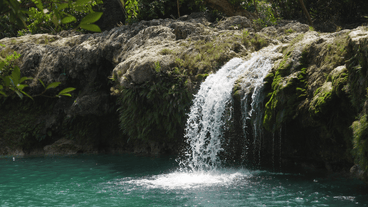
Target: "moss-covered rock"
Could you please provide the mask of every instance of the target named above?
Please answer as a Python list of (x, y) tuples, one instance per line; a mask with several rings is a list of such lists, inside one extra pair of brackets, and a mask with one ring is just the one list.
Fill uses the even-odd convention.
[(350, 59), (351, 54), (355, 54), (350, 47), (351, 42), (350, 31), (345, 30), (336, 33), (326, 34), (320, 34), (312, 31), (297, 36), (284, 47), (284, 58), (276, 63), (273, 70), (266, 78), (266, 88), (267, 94), (263, 124), (266, 129), (274, 133), (283, 130), (283, 156), (300, 160), (318, 160), (323, 161), (326, 168), (330, 170), (348, 169), (352, 165), (353, 157), (351, 153), (352, 148), (352, 133), (350, 126), (357, 114), (357, 110), (353, 106), (351, 101), (352, 95), (350, 82), (349, 66), (345, 66), (345, 61)]
[[(282, 158), (320, 162), (330, 170), (346, 169), (355, 162), (365, 171), (367, 166), (366, 123), (368, 111), (367, 91), (368, 85), (368, 33), (366, 27), (326, 34), (309, 31), (308, 25), (284, 20), (278, 25), (255, 32), (251, 22), (243, 17), (228, 18), (217, 23), (211, 22), (204, 16), (194, 17), (189, 16), (178, 19), (163, 19), (141, 22), (114, 28), (103, 33), (82, 35), (64, 32), (57, 35), (40, 34), (14, 38), (5, 38), (0, 40), (7, 47), (0, 47), (0, 59), (16, 51), (22, 55), (18, 62), (23, 76), (34, 77), (27, 92), (31, 94), (41, 93), (43, 88), (37, 79), (42, 79), (45, 84), (57, 81), (63, 82), (60, 87), (77, 87), (71, 98), (51, 99), (38, 99), (33, 102), (20, 101), (16, 99), (1, 99), (0, 147), (0, 153), (7, 154), (14, 152), (28, 154), (33, 147), (45, 153), (44, 147), (61, 140), (66, 141), (61, 145), (71, 148), (85, 144), (87, 148), (74, 148), (74, 152), (112, 152), (130, 151), (140, 153), (176, 152), (183, 136), (186, 114), (191, 102), (191, 97), (208, 75), (215, 72), (225, 63), (233, 57), (249, 58), (249, 54), (269, 46), (278, 45), (275, 51), (283, 56), (274, 58), (274, 66), (265, 79), (264, 91), (266, 96), (263, 102), (265, 109), (262, 126), (270, 133), (263, 133), (262, 151), (269, 154), (273, 147), (270, 140), (277, 136), (281, 136)], [(234, 121), (226, 123), (230, 130), (229, 137), (236, 137), (239, 141), (229, 145), (229, 149), (239, 149), (242, 142), (239, 134), (244, 133), (241, 114), (235, 112)], [(241, 101), (245, 93), (238, 81), (233, 90), (233, 108), (237, 111), (242, 109)], [(69, 152), (63, 149), (62, 153)]]

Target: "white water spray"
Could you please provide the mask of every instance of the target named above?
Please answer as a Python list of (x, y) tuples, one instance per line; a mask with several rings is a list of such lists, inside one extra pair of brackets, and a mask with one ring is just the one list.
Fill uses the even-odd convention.
[[(186, 127), (185, 134), (189, 148), (185, 155), (187, 159), (180, 162), (181, 166), (191, 171), (212, 170), (221, 165), (221, 162), (218, 156), (223, 149), (222, 146), (223, 132), (222, 128), (225, 124), (224, 115), (228, 104), (231, 99), (231, 94), (234, 83), (242, 74), (243, 80), (243, 86), (246, 90), (246, 95), (251, 94), (250, 110), (247, 110), (244, 103), (245, 115), (243, 119), (249, 119), (255, 116), (253, 129), (255, 130), (255, 136), (258, 136), (257, 131), (260, 127), (262, 122), (262, 116), (259, 111), (260, 104), (263, 99), (262, 93), (263, 79), (272, 67), (271, 61), (267, 58), (257, 54), (247, 61), (237, 58), (232, 59), (226, 64), (216, 73), (211, 75), (202, 83), (199, 91), (195, 96), (190, 112)], [(242, 102), (246, 102), (250, 100), (243, 100)]]

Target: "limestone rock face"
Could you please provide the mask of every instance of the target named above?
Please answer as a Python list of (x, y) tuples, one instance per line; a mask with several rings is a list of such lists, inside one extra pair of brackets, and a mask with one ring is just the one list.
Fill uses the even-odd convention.
[[(120, 152), (153, 153), (174, 152), (178, 149), (183, 137), (176, 137), (172, 140), (165, 140), (166, 133), (155, 134), (156, 129), (163, 131), (174, 121), (183, 118), (173, 116), (172, 109), (186, 113), (180, 98), (186, 92), (194, 94), (203, 80), (210, 74), (215, 72), (232, 57), (249, 58), (251, 53), (258, 51), (262, 52), (274, 47), (273, 68), (266, 78), (264, 87), (265, 97), (263, 103), (264, 107), (262, 149), (265, 154), (272, 151), (271, 141), (273, 136), (282, 137), (281, 144), (282, 148), (281, 157), (295, 161), (302, 160), (320, 161), (331, 170), (347, 169), (361, 160), (366, 148), (355, 147), (365, 142), (368, 102), (367, 98), (368, 34), (367, 27), (361, 27), (351, 30), (344, 30), (332, 33), (320, 33), (308, 30), (310, 26), (293, 21), (282, 21), (277, 25), (265, 28), (258, 32), (250, 20), (244, 17), (234, 16), (216, 23), (208, 15), (198, 13), (176, 19), (159, 19), (120, 26), (97, 34), (80, 34), (69, 32), (63, 32), (58, 35), (43, 34), (1, 39), (0, 53), (2, 58), (15, 51), (21, 54), (19, 62), (22, 76), (34, 77), (28, 83), (27, 92), (34, 95), (42, 93), (44, 89), (38, 80), (41, 79), (46, 85), (55, 82), (61, 82), (60, 89), (52, 89), (44, 95), (52, 96), (65, 87), (76, 87), (71, 98), (64, 97), (55, 99), (37, 98), (22, 109), (18, 99), (7, 99), (0, 107), (0, 144), (9, 147), (0, 152), (4, 154), (20, 149), (27, 154), (34, 146), (46, 153), (108, 152)], [(139, 123), (149, 123), (153, 129), (151, 135), (157, 139), (136, 142), (121, 125), (121, 120), (132, 120), (138, 134), (144, 131), (145, 127), (139, 128)], [(128, 109), (133, 104), (146, 103), (137, 111), (133, 111), (125, 117), (121, 118), (121, 111), (125, 109), (116, 103), (126, 100), (131, 101), (124, 104)], [(241, 100), (242, 88), (234, 87), (234, 101)], [(169, 118), (167, 123), (161, 123), (158, 117)], [(155, 100), (154, 95), (163, 97)], [(16, 120), (25, 120), (26, 124)], [(130, 92), (122, 95), (122, 91)], [(182, 87), (182, 92), (176, 89)], [(20, 113), (12, 114), (15, 110)]]
[[(63, 97), (58, 99), (36, 98), (37, 103), (29, 104), (31, 108), (45, 104), (42, 109), (36, 109), (44, 115), (36, 115), (29, 118), (29, 125), (19, 125), (11, 131), (6, 128), (12, 126), (12, 116), (3, 106), (1, 111), (2, 117), (9, 117), (0, 132), (1, 143), (11, 148), (2, 151), (3, 154), (10, 153), (20, 148), (26, 153), (32, 153), (33, 146), (37, 143), (39, 149), (60, 139), (74, 139), (77, 144), (87, 144), (97, 149), (104, 151), (104, 147), (117, 149), (112, 145), (122, 139), (126, 139), (119, 129), (116, 100), (110, 93), (119, 92), (119, 88), (137, 87), (151, 81), (158, 73), (173, 73), (173, 68), (191, 61), (190, 67), (198, 67), (193, 60), (196, 55), (203, 55), (195, 48), (202, 47), (208, 40), (217, 39), (212, 45), (220, 44), (226, 36), (211, 25), (210, 16), (199, 13), (175, 19), (160, 19), (141, 22), (114, 28), (110, 30), (94, 34), (81, 34), (65, 31), (57, 35), (41, 34), (24, 36), (16, 38), (5, 38), (0, 41), (6, 47), (0, 47), (1, 57), (4, 58), (15, 51), (22, 55), (17, 63), (20, 67), (22, 76), (33, 77), (28, 83), (27, 93), (33, 95), (40, 94), (45, 90), (38, 80), (40, 79), (47, 85), (53, 82), (62, 82), (58, 88), (49, 90), (45, 95), (52, 96), (62, 89), (68, 87), (73, 87), (77, 89), (71, 98)], [(218, 60), (232, 57), (226, 54), (234, 49), (239, 55), (246, 50), (245, 46), (240, 50), (228, 45), (222, 45), (220, 53), (206, 63), (215, 64)], [(10, 107), (16, 107), (17, 100), (7, 99), (4, 104)], [(198, 70), (193, 68), (190, 73), (194, 78)], [(160, 150), (155, 144), (151, 144), (157, 154)], [(234, 30), (233, 34), (241, 34), (241, 30)], [(211, 67), (198, 63), (203, 67), (207, 67), (207, 74)], [(125, 146), (130, 146), (123, 143), (122, 150), (128, 150)], [(23, 111), (19, 111), (20, 115), (28, 116)], [(191, 84), (197, 80), (188, 80)], [(199, 71), (204, 72), (204, 68)]]
[(234, 17), (230, 17), (218, 23), (217, 28), (223, 30), (234, 30), (246, 28), (251, 28), (252, 26), (252, 21), (249, 19), (245, 17), (241, 16), (232, 16)]

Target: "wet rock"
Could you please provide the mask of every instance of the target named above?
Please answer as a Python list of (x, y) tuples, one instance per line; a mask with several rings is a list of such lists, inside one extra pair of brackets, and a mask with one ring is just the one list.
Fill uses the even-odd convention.
[(362, 170), (360, 166), (357, 164), (356, 164), (350, 168), (350, 174), (355, 177), (361, 180), (362, 180), (368, 184), (368, 173), (366, 171)]
[(50, 145), (48, 145), (43, 148), (46, 155), (68, 154), (86, 153), (90, 153), (93, 152), (91, 146), (83, 146), (75, 143), (77, 142), (63, 138), (58, 140), (54, 143)]

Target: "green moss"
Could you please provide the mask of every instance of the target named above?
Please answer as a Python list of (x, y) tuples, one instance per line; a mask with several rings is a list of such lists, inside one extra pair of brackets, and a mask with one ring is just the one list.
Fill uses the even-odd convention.
[(285, 34), (290, 34), (296, 32), (294, 30), (290, 28), (290, 29), (285, 30)]
[(316, 94), (311, 103), (309, 109), (310, 112), (312, 117), (316, 117), (321, 116), (327, 112), (325, 111), (329, 109), (328, 108), (331, 102), (333, 95), (332, 90), (332, 86), (331, 88), (332, 83), (330, 82), (326, 82), (329, 83), (324, 87), (322, 87), (317, 90), (320, 91)]
[(354, 157), (356, 163), (358, 163), (363, 170), (367, 171), (368, 169), (368, 125), (367, 114), (362, 115), (359, 120), (353, 122), (352, 126), (351, 127), (353, 131), (353, 148), (352, 153)]
[(200, 74), (196, 75), (196, 77), (197, 81), (201, 81), (200, 82), (206, 78), (209, 74)]
[(248, 37), (249, 35), (249, 31), (244, 29), (242, 32), (241, 40), (243, 45), (248, 46), (249, 45), (249, 41)]
[(231, 50), (236, 50), (237, 44), (235, 43), (241, 39), (237, 40), (238, 37), (227, 38), (225, 33), (209, 41), (200, 40), (194, 43), (195, 50), (190, 53), (187, 53), (177, 57), (177, 67), (183, 71), (186, 70), (188, 75), (195, 75), (198, 73), (204, 74), (218, 69), (229, 60), (235, 56), (226, 52), (226, 51)]
[(272, 131), (280, 127), (282, 123), (288, 120), (294, 119), (298, 113), (298, 106), (302, 100), (306, 99), (307, 93), (307, 77), (306, 68), (301, 68), (300, 71), (297, 71), (297, 77), (288, 77), (291, 68), (293, 63), (288, 57), (290, 57), (287, 54), (280, 63), (278, 68), (275, 74), (271, 74), (267, 75), (266, 80), (266, 84), (265, 91), (271, 91), (267, 94), (265, 108), (265, 112), (263, 121), (263, 125), (268, 131)]
[(174, 51), (166, 48), (164, 49), (163, 49), (159, 52), (161, 55), (165, 55), (174, 54)]
[[(1, 50), (0, 55), (0, 60), (6, 59), (6, 57), (14, 53), (15, 51), (9, 47), (5, 47), (5, 48)], [(2, 48), (1, 46), (0, 49)]]

